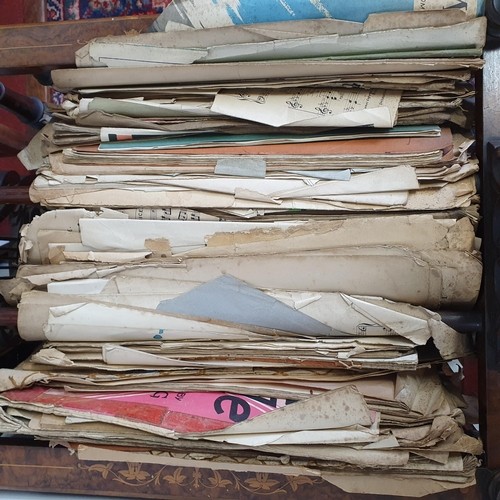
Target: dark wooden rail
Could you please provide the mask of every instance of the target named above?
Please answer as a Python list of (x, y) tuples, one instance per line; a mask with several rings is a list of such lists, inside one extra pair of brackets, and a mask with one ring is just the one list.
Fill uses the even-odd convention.
[(28, 194), (29, 186), (2, 186), (0, 189), (0, 205), (11, 204), (32, 204)]
[(41, 74), (55, 68), (75, 66), (75, 51), (80, 48), (94, 38), (110, 35), (122, 35), (132, 31), (143, 32), (149, 28), (156, 16), (132, 16), (124, 17), (67, 21), (0, 26), (0, 75), (11, 74)]

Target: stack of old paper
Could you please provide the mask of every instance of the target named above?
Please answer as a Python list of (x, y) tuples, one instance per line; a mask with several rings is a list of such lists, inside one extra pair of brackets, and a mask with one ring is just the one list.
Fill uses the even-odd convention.
[[(193, 148), (193, 136), (174, 140), (190, 147), (165, 150), (165, 140), (123, 141), (75, 148), (50, 156), (50, 168), (41, 169), (31, 189), (32, 200), (51, 206), (171, 207), (220, 210), (223, 216), (233, 215), (244, 216), (249, 211), (285, 212), (291, 209), (308, 210), (442, 210), (470, 206), (476, 193), (473, 173), (477, 173), (477, 163), (467, 152), (470, 142), (459, 136), (454, 138), (448, 129), (433, 128), (432, 133), (438, 137), (407, 137), (389, 138), (393, 131), (380, 134), (383, 139), (316, 140), (321, 136), (287, 136), (293, 143), (234, 146), (216, 146), (215, 139), (235, 140), (235, 136), (205, 136), (200, 139), (205, 147)], [(134, 149), (136, 142), (152, 144), (161, 141), (161, 149)], [(265, 141), (280, 141), (277, 136), (266, 136)], [(122, 153), (118, 151), (122, 148), (133, 148)], [(396, 131), (405, 136), (407, 129)], [(253, 134), (251, 143), (259, 142)], [(408, 132), (415, 133), (413, 126)]]
[[(364, 23), (330, 20), (296, 21), (107, 38), (90, 42), (77, 57), (78, 64), (111, 67), (53, 71), (55, 86), (70, 91), (56, 122), (48, 126), (20, 157), (28, 168), (41, 168), (30, 192), (33, 200), (48, 206), (171, 207), (213, 209), (241, 217), (250, 211), (327, 210), (443, 210), (469, 206), (474, 200), (477, 163), (469, 154), (470, 141), (446, 127), (450, 124), (468, 126), (464, 102), (473, 95), (471, 72), (481, 67), (480, 54), (485, 41), (485, 17), (469, 19), (461, 10), (370, 15)], [(135, 65), (146, 66), (147, 71), (138, 71)], [(155, 48), (163, 60), (154, 59)]]
[(211, 0), (198, 0), (195, 5), (191, 0), (173, 0), (155, 21), (152, 28), (156, 31), (170, 31), (191, 28), (208, 28), (259, 23), (271, 21), (284, 21), (296, 19), (332, 19), (361, 22), (365, 21), (370, 14), (385, 12), (402, 12), (413, 11), (434, 16), (435, 10), (446, 9), (450, 16), (459, 11), (469, 18), (484, 14), (485, 6), (484, 0), (457, 2), (453, 0), (444, 0), (422, 1), (417, 3), (410, 0), (385, 0), (382, 6), (378, 0), (354, 0), (347, 3), (340, 0), (324, 0), (320, 3), (314, 0), (292, 1), (284, 3), (280, 0), (247, 0), (236, 2), (232, 0), (219, 0), (215, 6)]
[[(359, 474), (370, 473), (364, 487), (372, 492), (397, 494), (401, 478), (418, 483), (413, 495), (471, 484), (482, 445), (463, 433), (462, 401), (446, 390), (433, 369), (423, 369), (439, 359), (452, 359), (468, 353), (467, 338), (446, 325), (438, 314), (415, 304), (453, 301), (465, 308), (474, 304), (481, 268), (474, 251), (474, 230), (468, 216), (447, 214), (400, 215), (311, 221), (259, 222), (138, 220), (108, 209), (97, 213), (79, 208), (44, 213), (22, 231), (21, 253), (23, 262), (18, 276), (2, 290), (12, 302), (20, 299), (19, 332), (26, 339), (48, 341), (15, 370), (1, 370), (2, 431), (81, 443), (77, 450), (82, 459), (109, 453), (94, 444), (152, 447), (157, 452), (140, 456), (141, 460), (202, 466), (319, 476), (349, 490)], [(401, 275), (415, 261), (417, 273), (426, 268), (418, 253), (437, 257), (428, 278), (443, 273), (434, 284), (420, 285), (417, 279)], [(386, 289), (377, 296), (350, 295), (338, 290), (352, 286), (357, 294), (378, 283)], [(232, 272), (246, 272), (247, 282), (218, 270), (217, 265), (228, 265), (232, 258), (239, 259)], [(451, 254), (467, 260), (456, 274), (443, 263)], [(414, 297), (404, 304), (379, 297), (408, 293)], [(93, 240), (88, 224), (104, 224), (106, 231)], [(147, 248), (134, 264), (128, 246)], [(411, 253), (396, 270), (395, 251)], [(367, 251), (366, 260), (374, 269), (362, 267), (357, 250)], [(268, 267), (256, 265), (252, 258), (269, 259)], [(389, 251), (380, 262), (372, 250)], [(344, 256), (335, 273), (337, 249)], [(289, 257), (294, 259), (283, 267), (275, 268)], [(126, 448), (114, 458), (128, 456)], [(464, 279), (461, 286), (452, 289), (458, 279)], [(380, 487), (380, 473), (388, 478)], [(274, 287), (265, 285), (266, 280), (276, 281)]]
[[(179, 464), (240, 470), (317, 476), (348, 489), (355, 488), (356, 476), (363, 474), (364, 487), (372, 492), (398, 493), (401, 479), (419, 484), (414, 491), (417, 495), (470, 484), (477, 463), (474, 456), (482, 451), (478, 441), (465, 435), (461, 429), (462, 415), (455, 397), (446, 390), (431, 372), (422, 372), (418, 375), (401, 375), (345, 384), (338, 384), (338, 388), (295, 402), (279, 398), (251, 397), (239, 394), (220, 392), (149, 392), (81, 393), (40, 387), (2, 392), (0, 399), (9, 409), (1, 415), (2, 424), (21, 433), (34, 434), (43, 438), (69, 439), (82, 443), (102, 443), (112, 439), (114, 444), (148, 446), (165, 450), (154, 454), (134, 452), (134, 461)], [(79, 445), (78, 450), (80, 457), (89, 459), (94, 454), (106, 453), (104, 449)], [(127, 451), (112, 451), (115, 460)], [(4, 373), (4, 379), (14, 380), (15, 374)], [(384, 486), (380, 485), (377, 474), (384, 475)]]
[[(470, 353), (468, 338), (448, 325), (446, 310), (473, 308), (480, 289), (482, 267), (475, 234), (478, 200), (474, 176), (479, 167), (466, 129), (471, 121), (466, 102), (475, 94), (470, 77), (482, 64), (480, 57), (485, 38), (485, 20), (472, 8), (348, 17), (250, 24), (202, 22), (184, 0), (173, 0), (178, 18), (166, 9), (167, 32), (93, 40), (76, 54), (78, 69), (53, 71), (54, 84), (67, 92), (63, 108), (20, 156), (27, 168), (39, 170), (30, 192), (33, 199), (52, 209), (21, 229), (19, 270), (16, 278), (0, 286), (5, 299), (19, 307), (19, 334), (26, 340), (44, 342), (14, 370), (0, 370), (0, 430), (77, 442), (81, 458), (107, 455), (128, 459), (130, 450), (118, 452), (95, 447), (95, 443), (152, 448), (155, 452), (136, 454), (134, 460), (319, 476), (350, 491), (396, 494), (403, 479), (412, 497), (471, 484), (482, 444), (464, 433), (463, 401), (440, 382), (439, 365)], [(172, 30), (181, 24), (215, 29)], [(223, 17), (227, 2), (213, 8)]]
[[(47, 212), (22, 229), (20, 251), (22, 265), (16, 278), (2, 285), (3, 296), (11, 303), (19, 303), (19, 332), (24, 339), (53, 341), (37, 358), (54, 367), (90, 368), (73, 357), (67, 342), (79, 341), (79, 355), (103, 365), (153, 366), (165, 368), (192, 367), (229, 368), (280, 368), (285, 367), (396, 370), (417, 369), (419, 362), (417, 347), (431, 343), (443, 359), (453, 359), (467, 353), (467, 338), (444, 324), (439, 315), (425, 308), (453, 307), (472, 308), (480, 288), (481, 264), (476, 252), (474, 228), (469, 218), (462, 213), (376, 216), (266, 222), (202, 220), (198, 221), (130, 219), (126, 211), (69, 209)], [(98, 345), (106, 340), (115, 345)]]
[[(429, 307), (472, 307), (480, 289), (481, 263), (477, 252), (473, 222), (463, 211), (428, 214), (369, 216), (340, 216), (312, 220), (307, 217), (269, 222), (202, 220), (150, 220), (129, 218), (128, 213), (107, 209), (97, 212), (80, 209), (48, 211), (22, 229), (20, 249), (22, 267), (17, 277), (23, 281), (38, 282), (28, 274), (54, 274), (41, 285), (70, 278), (106, 277), (104, 270), (92, 275), (96, 266), (109, 267), (111, 273), (118, 273), (117, 265), (138, 269), (135, 274), (165, 280), (201, 283), (228, 274), (256, 288), (294, 290), (314, 293), (335, 291), (349, 294), (372, 295)], [(88, 270), (87, 274), (62, 275), (62, 264)], [(139, 294), (153, 291), (152, 285), (134, 290)], [(100, 293), (105, 284), (90, 289), (88, 293)], [(167, 285), (160, 282), (157, 289), (161, 293), (167, 292)], [(71, 293), (84, 291), (79, 284)], [(62, 284), (52, 283), (53, 291)]]

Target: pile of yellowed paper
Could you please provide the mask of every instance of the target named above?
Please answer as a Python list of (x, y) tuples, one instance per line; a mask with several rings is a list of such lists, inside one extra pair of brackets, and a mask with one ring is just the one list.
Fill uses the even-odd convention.
[(401, 479), (408, 485), (405, 495), (416, 496), (472, 485), (482, 448), (479, 440), (464, 433), (464, 401), (442, 380), (441, 365), (471, 353), (470, 339), (447, 324), (447, 310), (472, 310), (481, 286), (482, 266), (475, 234), (479, 201), (474, 176), (479, 170), (467, 129), (473, 120), (463, 103), (474, 95), (471, 77), (481, 67), (486, 23), (477, 13), (458, 9), (373, 14), (361, 20), (310, 19), (253, 24), (221, 23), (199, 30), (192, 11), (188, 29), (166, 8), (167, 32), (96, 39), (77, 52), (77, 69), (53, 71), (55, 87), (66, 92), (62, 108), (19, 157), (28, 169), (38, 169), (30, 192), (33, 200), (50, 209), (21, 229), (19, 270), (15, 278), (0, 285), (5, 300), (19, 306), (19, 336), (44, 343), (14, 370), (0, 369), (0, 431), (85, 443), (80, 456), (90, 457), (93, 443), (151, 448), (163, 463), (213, 463), (228, 469), (319, 476), (348, 491), (400, 495)]

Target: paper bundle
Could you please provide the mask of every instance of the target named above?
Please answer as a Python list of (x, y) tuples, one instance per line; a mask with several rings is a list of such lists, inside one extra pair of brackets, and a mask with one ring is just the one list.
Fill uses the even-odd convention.
[(77, 69), (53, 71), (54, 84), (66, 93), (62, 108), (20, 156), (27, 168), (38, 170), (29, 195), (51, 209), (21, 229), (20, 266), (16, 278), (0, 286), (5, 299), (19, 307), (19, 333), (25, 340), (44, 341), (14, 370), (0, 370), (0, 430), (77, 442), (78, 456), (128, 459), (133, 446), (152, 450), (134, 454), (135, 461), (318, 476), (349, 491), (399, 495), (403, 479), (410, 497), (472, 485), (482, 444), (464, 432), (463, 400), (442, 382), (441, 366), (471, 352), (469, 338), (449, 325), (449, 310), (473, 309), (481, 286), (482, 268), (475, 231), (478, 218), (477, 161), (468, 129), (473, 119), (465, 104), (474, 94), (472, 74), (481, 67), (486, 25), (480, 2), (461, 10), (445, 1), (432, 3), (436, 11), (379, 13), (373, 2), (325, 2), (323, 15), (311, 15), (312, 1), (290, 6), (302, 12), (296, 21), (273, 16), (249, 21), (249, 2), (219, 2), (203, 13), (188, 1), (174, 0), (154, 26), (164, 32), (92, 40), (76, 54)]
[[(2, 418), (6, 425), (20, 433), (34, 434), (43, 438), (66, 438), (84, 442), (105, 442), (112, 437), (114, 444), (165, 447), (165, 457), (180, 460), (214, 463), (216, 467), (232, 469), (242, 464), (249, 470), (320, 476), (334, 484), (343, 484), (341, 477), (347, 474), (352, 480), (363, 470), (387, 475), (387, 480), (416, 479), (429, 491), (438, 491), (442, 488), (461, 487), (470, 485), (477, 462), (473, 455), (482, 452), (478, 441), (465, 435), (460, 426), (462, 417), (455, 398), (447, 392), (431, 373), (422, 373), (417, 376), (401, 376), (377, 381), (373, 387), (346, 385), (297, 402), (276, 398), (250, 397), (232, 393), (184, 393), (160, 391), (151, 392), (73, 393), (57, 389), (36, 388), (5, 391), (0, 398), (9, 408)], [(284, 471), (276, 462), (276, 456), (288, 456)], [(87, 447), (82, 447), (82, 457), (89, 452)], [(394, 488), (390, 485), (383, 490), (389, 492)], [(13, 375), (6, 373), (6, 377), (13, 381)]]
[[(479, 167), (469, 151), (471, 141), (446, 127), (449, 123), (466, 127), (470, 122), (463, 103), (475, 93), (469, 81), (474, 70), (482, 66), (479, 56), (485, 41), (485, 18), (468, 19), (460, 10), (443, 12), (374, 14), (363, 23), (331, 20), (297, 21), (108, 38), (91, 41), (77, 58), (79, 65), (110, 65), (114, 67), (53, 71), (54, 84), (62, 89), (71, 89), (56, 122), (49, 125), (20, 157), (28, 168), (42, 168), (30, 191), (33, 200), (48, 206), (191, 208), (219, 210), (223, 216), (248, 216), (249, 211), (285, 212), (291, 210), (325, 211), (444, 210), (474, 205), (476, 189), (473, 176)], [(152, 55), (156, 49), (164, 60), (156, 60)], [(147, 71), (137, 71), (135, 65), (147, 66)], [(411, 54), (400, 43), (408, 43)]]

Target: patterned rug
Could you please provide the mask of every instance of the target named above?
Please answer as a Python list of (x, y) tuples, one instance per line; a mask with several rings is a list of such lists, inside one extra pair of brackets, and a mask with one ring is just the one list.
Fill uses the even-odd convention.
[(159, 14), (169, 4), (171, 0), (46, 0), (47, 21), (71, 20), (91, 18), (145, 14)]

